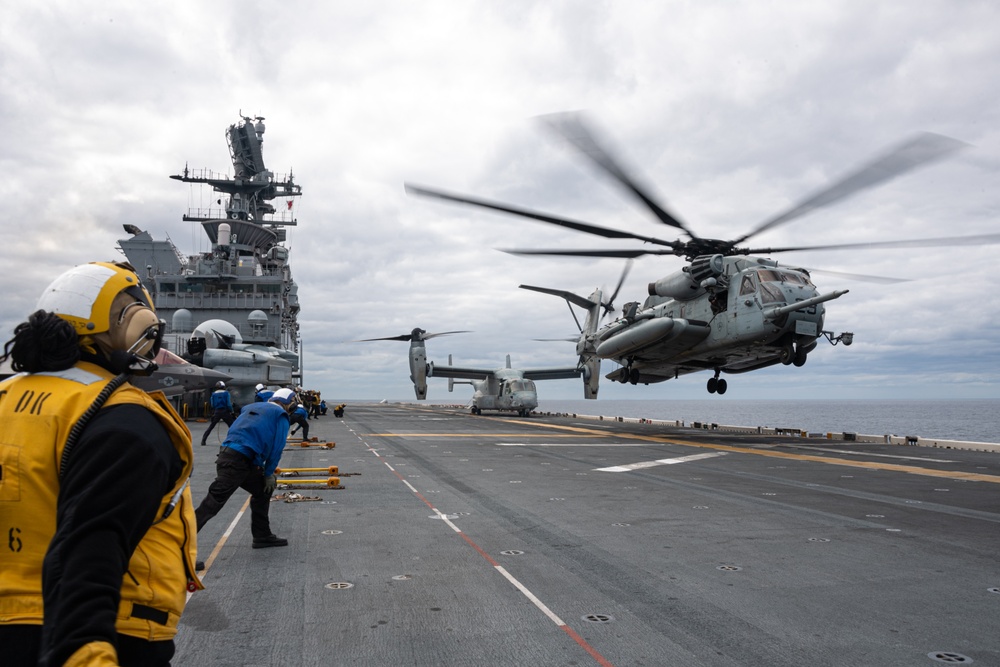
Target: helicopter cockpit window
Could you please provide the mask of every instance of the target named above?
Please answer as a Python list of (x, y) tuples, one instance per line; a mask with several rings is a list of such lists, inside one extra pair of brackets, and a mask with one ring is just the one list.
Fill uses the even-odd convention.
[(755, 286), (753, 278), (751, 274), (745, 274), (742, 279), (739, 293), (741, 297), (742, 296), (753, 294), (755, 290)]
[(762, 303), (785, 303), (785, 298), (781, 288), (773, 282), (761, 282), (761, 299)]
[(795, 272), (782, 272), (786, 280), (791, 283), (803, 285), (811, 285), (811, 283), (807, 277), (803, 274)]
[(515, 380), (510, 383), (512, 391), (535, 391), (535, 386), (532, 380)]
[(761, 283), (774, 282), (784, 282), (784, 276), (781, 271), (762, 269), (757, 272)]

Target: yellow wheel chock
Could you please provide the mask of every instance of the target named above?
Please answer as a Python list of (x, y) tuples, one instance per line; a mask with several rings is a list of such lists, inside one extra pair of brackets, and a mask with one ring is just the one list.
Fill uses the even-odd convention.
[(303, 473), (326, 473), (330, 475), (337, 475), (339, 470), (339, 466), (330, 466), (326, 467), (296, 468), (276, 468), (274, 473), (282, 475), (297, 476)]
[(332, 476), (327, 478), (307, 479), (298, 479), (286, 481), (283, 480), (278, 482), (278, 485), (287, 488), (302, 486), (312, 486), (323, 485), (328, 488), (337, 489), (341, 489), (345, 488), (340, 483), (340, 477)]
[(337, 443), (333, 442), (298, 441), (290, 440), (286, 442), (286, 448), (297, 448), (318, 447), (324, 449), (333, 449)]

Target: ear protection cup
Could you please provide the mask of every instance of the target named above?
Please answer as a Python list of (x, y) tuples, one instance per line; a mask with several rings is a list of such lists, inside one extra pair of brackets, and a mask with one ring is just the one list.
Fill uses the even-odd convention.
[(142, 357), (150, 358), (155, 355), (155, 350), (158, 346), (159, 332), (154, 330), (154, 335), (149, 338), (148, 333), (152, 327), (160, 328), (160, 322), (155, 313), (143, 304), (134, 301), (124, 309), (120, 317), (120, 324), (112, 332), (112, 342), (114, 349), (123, 350), (130, 350), (135, 354)]

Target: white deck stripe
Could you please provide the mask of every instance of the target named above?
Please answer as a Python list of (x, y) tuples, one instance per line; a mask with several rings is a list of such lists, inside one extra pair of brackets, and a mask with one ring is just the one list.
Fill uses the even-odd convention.
[(509, 573), (501, 565), (496, 565), (495, 568), (498, 571), (526, 597), (540, 610), (558, 626), (562, 627), (566, 625), (561, 619), (544, 604), (541, 600)]
[(619, 466), (615, 466), (596, 469), (596, 471), (609, 472), (626, 472), (641, 469), (656, 467), (662, 465), (669, 465), (710, 458), (721, 456), (725, 454), (724, 452), (718, 452), (716, 453), (706, 453), (693, 455), (670, 459), (662, 459), (658, 460), (641, 462)]

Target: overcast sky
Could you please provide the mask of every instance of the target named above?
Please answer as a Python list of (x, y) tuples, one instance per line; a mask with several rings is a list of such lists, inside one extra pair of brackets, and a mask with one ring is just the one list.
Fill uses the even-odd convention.
[[(38, 1), (6, 6), (0, 26), (0, 114), (6, 268), (0, 318), (5, 337), (27, 316), (44, 286), (62, 270), (87, 261), (116, 259), (124, 222), (172, 239), (185, 255), (209, 249), (201, 227), (180, 217), (212, 195), (168, 178), (188, 166), (232, 173), (224, 132), (242, 114), (266, 117), (265, 162), (277, 174), (292, 169), (304, 192), (296, 204), (299, 226), (289, 231), (292, 272), (300, 288), (306, 385), (342, 399), (413, 399), (403, 342), (344, 342), (407, 333), (417, 325), (431, 332), (467, 329), (474, 333), (428, 341), (429, 360), (500, 367), (509, 352), (516, 368), (575, 364), (573, 344), (531, 340), (569, 336), (577, 330), (564, 301), (516, 288), (521, 282), (587, 293), (616, 284), (621, 260), (517, 257), (496, 251), (496, 247), (635, 247), (537, 223), (405, 195), (404, 181), (495, 199), (649, 236), (676, 236), (542, 127), (537, 115), (582, 109), (623, 161), (675, 215), (703, 237), (734, 238), (919, 130), (940, 133), (970, 143), (960, 154), (754, 239), (772, 245), (834, 243), (996, 233), (1000, 200), (1000, 4), (988, 1), (670, 2), (451, 2), (62, 2)], [(805, 365), (730, 376), (728, 398), (1000, 398), (1000, 280), (994, 247), (795, 253), (779, 258), (811, 267), (914, 279), (890, 286), (816, 274), (819, 291), (852, 290), (827, 306), (826, 329), (856, 334), (851, 348), (820, 343)], [(602, 382), (602, 399), (707, 398), (704, 372), (646, 388)], [(683, 266), (678, 258), (638, 259), (616, 303), (646, 298), (646, 284)], [(428, 396), (434, 402), (466, 402), (472, 389), (432, 379)], [(538, 383), (541, 398), (583, 398), (578, 380)]]

